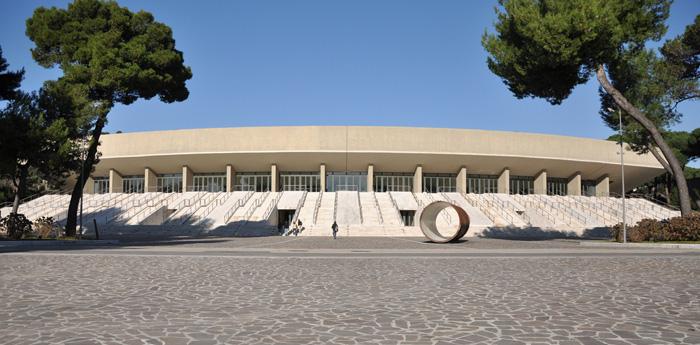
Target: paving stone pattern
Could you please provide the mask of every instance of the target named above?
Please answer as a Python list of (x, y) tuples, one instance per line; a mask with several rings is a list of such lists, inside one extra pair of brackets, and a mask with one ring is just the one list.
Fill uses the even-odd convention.
[(43, 255), (0, 255), (0, 344), (489, 344), (700, 344), (700, 267), (697, 257), (476, 258), (258, 258), (181, 256)]

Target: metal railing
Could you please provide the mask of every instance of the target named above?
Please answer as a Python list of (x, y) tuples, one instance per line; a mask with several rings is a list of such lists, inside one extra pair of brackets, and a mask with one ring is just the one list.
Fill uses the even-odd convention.
[(270, 193), (269, 191), (263, 193), (263, 195), (254, 200), (252, 205), (247, 209), (245, 214), (243, 215), (243, 219), (244, 223), (247, 223), (257, 209), (266, 200)]
[(294, 216), (293, 216), (291, 224), (295, 224), (297, 221), (300, 215), (301, 210), (306, 200), (308, 193), (307, 191), (304, 191), (301, 197), (296, 206)]
[(364, 222), (362, 209), (362, 205), (360, 201), (360, 194), (361, 193), (357, 192), (357, 202), (359, 211), (360, 219), (360, 224), (363, 224)]
[(335, 222), (337, 218), (337, 208), (338, 194), (336, 191), (334, 194), (334, 198), (333, 215), (333, 221)]
[(238, 209), (244, 206), (253, 195), (255, 193), (252, 191), (248, 191), (241, 199), (237, 200), (235, 204), (225, 213), (224, 218), (224, 223), (227, 224), (231, 221), (230, 220)]
[(317, 199), (314, 206), (313, 219), (313, 224), (316, 224), (317, 222), (318, 213), (320, 206), (321, 202), (324, 192), (319, 192)]
[(377, 200), (375, 192), (372, 192), (372, 196), (374, 203), (375, 208), (379, 218), (380, 224), (382, 224), (384, 223), (383, 216), (381, 212), (381, 208), (379, 206), (378, 200)]
[(399, 224), (403, 224), (403, 220), (400, 213), (399, 208), (391, 193), (392, 192), (387, 192), (393, 206)]
[(162, 198), (158, 201), (153, 203), (146, 208), (141, 212), (130, 219), (125, 222), (127, 223), (134, 221), (131, 223), (140, 224), (144, 220), (155, 213), (157, 210), (168, 205), (176, 195), (176, 193), (162, 193), (165, 194), (170, 194)]
[(277, 194), (275, 197), (263, 213), (262, 218), (262, 220), (267, 220), (271, 215), (274, 210), (277, 206), (278, 203), (282, 196), (282, 192), (277, 192)]

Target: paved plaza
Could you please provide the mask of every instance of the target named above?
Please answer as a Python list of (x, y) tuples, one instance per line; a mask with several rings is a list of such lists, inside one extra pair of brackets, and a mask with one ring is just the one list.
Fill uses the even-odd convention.
[(473, 239), (458, 244), (435, 245), (413, 238), (287, 238), (274, 237), (239, 239), (197, 239), (157, 242), (137, 242), (91, 248), (49, 249), (0, 249), (0, 342), (6, 344), (700, 344), (700, 251), (672, 250), (582, 248), (576, 241), (516, 241)]

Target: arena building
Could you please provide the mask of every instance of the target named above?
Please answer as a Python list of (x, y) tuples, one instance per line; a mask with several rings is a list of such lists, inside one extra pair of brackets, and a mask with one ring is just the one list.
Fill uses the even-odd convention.
[[(621, 183), (619, 145), (611, 141), (542, 134), (459, 129), (335, 126), (217, 128), (110, 134), (102, 137), (100, 160), (85, 188), (91, 211), (104, 224), (139, 225), (203, 225), (210, 230), (236, 224), (239, 229), (257, 224), (284, 228), (298, 218), (306, 223), (307, 235), (336, 221), (347, 228), (348, 234), (373, 234), (406, 233), (414, 230), (413, 218), (422, 205), (434, 200), (445, 200), (467, 209), (474, 226), (483, 229), (499, 226), (526, 228), (572, 229), (578, 233), (587, 229), (609, 226), (620, 221), (619, 199), (610, 197), (611, 193), (620, 192)], [(664, 169), (651, 154), (639, 154), (625, 150), (625, 185), (630, 189), (663, 173)], [(644, 200), (634, 200), (629, 203), (639, 207), (630, 212), (632, 220), (649, 216), (659, 218), (675, 215), (673, 211)], [(450, 223), (450, 216), (445, 214), (445, 223)]]
[[(619, 146), (610, 141), (551, 135), (475, 130), (390, 127), (261, 127), (181, 130), (112, 134), (103, 136), (100, 161), (87, 188), (88, 193), (196, 191), (224, 192), (239, 191), (273, 192), (284, 191), (333, 192), (337, 191), (384, 192), (389, 191), (575, 195), (608, 196), (610, 191), (620, 192), (620, 165)], [(626, 150), (626, 181), (628, 187), (633, 187), (663, 173), (664, 169), (651, 154), (641, 155)]]

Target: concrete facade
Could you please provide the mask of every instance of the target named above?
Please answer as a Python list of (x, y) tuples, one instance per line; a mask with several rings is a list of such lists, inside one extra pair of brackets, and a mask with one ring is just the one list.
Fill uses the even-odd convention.
[(567, 195), (580, 196), (581, 194), (582, 181), (580, 172), (577, 172), (569, 178), (569, 182), (567, 184)]
[(192, 190), (193, 182), (193, 173), (192, 169), (188, 168), (190, 167), (186, 165), (182, 167), (182, 191), (185, 192), (190, 191)]
[(459, 193), (467, 193), (467, 181), (468, 183), (467, 171), (466, 167), (461, 167), (457, 175), (457, 179), (456, 184), (458, 194)]
[[(218, 172), (226, 175), (226, 190), (233, 190), (236, 172), (269, 172), (271, 176), (270, 186), (272, 190), (281, 190), (279, 172), (308, 172), (319, 171), (321, 189), (326, 190), (326, 173), (346, 171), (367, 173), (367, 190), (375, 190), (374, 177), (378, 172), (414, 173), (413, 191), (423, 191), (423, 174), (457, 174), (455, 185), (458, 192), (468, 192), (468, 173), (475, 175), (498, 175), (498, 193), (510, 193), (510, 175), (531, 176), (536, 179), (535, 188), (537, 193), (547, 194), (547, 177), (569, 179), (568, 188), (571, 195), (580, 194), (582, 181), (596, 181), (596, 195), (608, 194), (610, 189), (618, 190), (620, 177), (619, 158), (615, 142), (582, 138), (524, 133), (453, 129), (382, 127), (307, 127), (263, 127), (203, 129), (111, 134), (102, 136), (101, 159), (92, 177), (110, 177), (110, 191), (119, 192), (121, 188), (121, 176), (143, 176), (147, 192), (157, 185), (156, 176), (160, 174), (182, 174), (183, 191), (192, 190), (194, 172)], [(630, 188), (645, 182), (665, 171), (651, 154), (641, 155), (629, 152), (625, 160), (626, 180)]]
[(423, 174), (423, 169), (420, 165), (415, 168), (414, 172), (413, 189), (414, 191), (418, 192), (422, 191), (423, 187), (422, 188)]
[(144, 173), (144, 190), (147, 192), (156, 192), (157, 190), (157, 173), (151, 169), (147, 167), (146, 166)]
[(498, 193), (507, 194), (511, 193), (510, 192), (510, 169), (506, 168), (504, 168), (501, 172), (498, 178)]
[(534, 183), (534, 194), (543, 194), (541, 195), (547, 194), (547, 174), (546, 170), (543, 170), (536, 175), (535, 174)]
[(112, 193), (122, 192), (122, 176), (118, 171), (114, 169), (110, 169), (109, 172), (109, 192)]
[(235, 179), (235, 171), (232, 165), (227, 163), (226, 168), (226, 191), (228, 192), (232, 192), (233, 190), (234, 183)]

